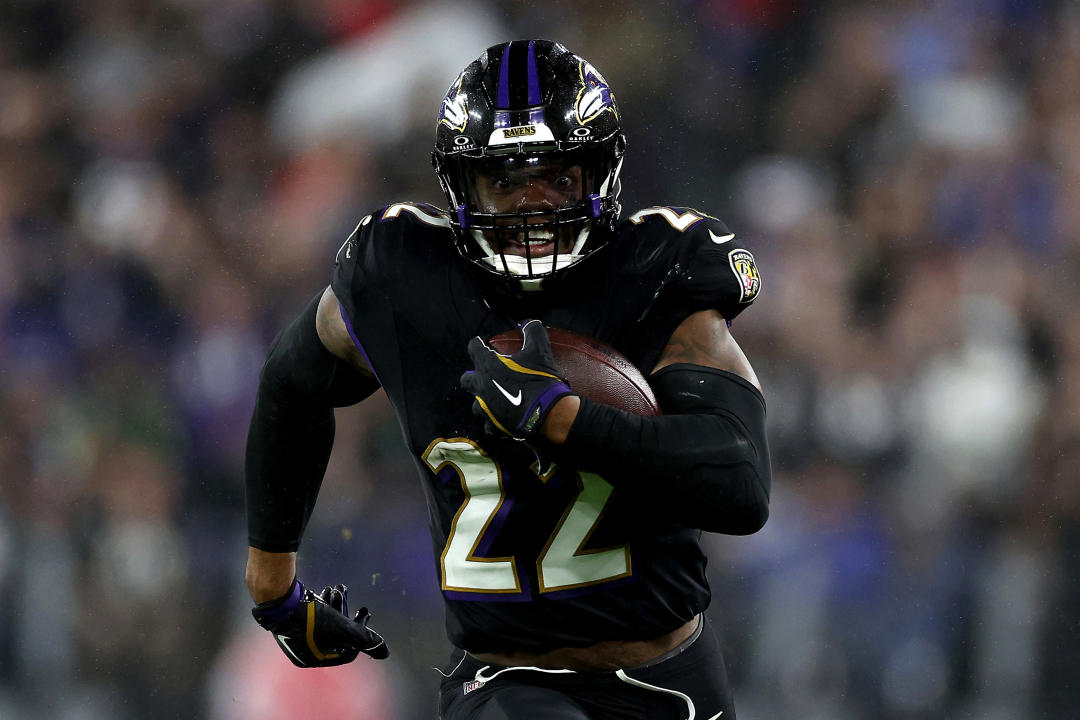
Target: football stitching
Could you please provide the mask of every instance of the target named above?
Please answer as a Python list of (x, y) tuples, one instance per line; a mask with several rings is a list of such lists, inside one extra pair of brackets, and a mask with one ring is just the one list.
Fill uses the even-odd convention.
[[(608, 367), (616, 372), (640, 392), (641, 398), (655, 413), (659, 413), (659, 406), (654, 396), (647, 395), (643, 392), (638, 382), (623, 369), (614, 365), (606, 359), (610, 356), (596, 354), (592, 351), (599, 348), (592, 344), (570, 344), (566, 342), (561, 342), (551, 339), (552, 350), (557, 346), (568, 349), (581, 351), (581, 354)], [(637, 373), (641, 372), (627, 360), (627, 364)], [(648, 386), (647, 379), (642, 375), (645, 385)], [(582, 348), (588, 348), (590, 352), (585, 352)], [(651, 386), (648, 391), (652, 393)]]

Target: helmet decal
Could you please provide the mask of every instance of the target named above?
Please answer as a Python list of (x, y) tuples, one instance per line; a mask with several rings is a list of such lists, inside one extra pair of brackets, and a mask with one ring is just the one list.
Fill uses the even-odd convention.
[(465, 73), (463, 71), (448, 92), (443, 101), (439, 122), (460, 133), (464, 131), (468, 122), (467, 95), (460, 92)]
[(542, 101), (535, 54), (535, 41), (529, 41), (526, 48), (521, 47), (522, 43), (518, 42), (507, 43), (503, 51), (500, 66), (496, 107), (505, 110), (513, 107), (535, 107), (540, 105)]
[(599, 72), (587, 61), (581, 60), (579, 66), (581, 85), (575, 105), (576, 116), (579, 123), (583, 125), (593, 120), (606, 110), (610, 110), (617, 118), (618, 115), (610, 87)]
[(498, 124), (488, 140), (489, 147), (496, 147), (502, 145), (515, 145), (524, 140), (535, 142), (556, 140), (548, 126), (541, 122), (528, 125), (501, 128)]
[(535, 41), (529, 41), (526, 48), (521, 42), (510, 42), (506, 44), (501, 57), (496, 95), (496, 107), (495, 128), (509, 127), (512, 123), (509, 108), (530, 107), (528, 122), (532, 124), (543, 124), (545, 120), (544, 110), (541, 106), (542, 98), (535, 54)]
[(528, 46), (527, 61), (528, 97), (529, 106), (535, 106), (541, 104), (541, 95), (536, 63), (535, 54), (534, 41), (530, 41)]

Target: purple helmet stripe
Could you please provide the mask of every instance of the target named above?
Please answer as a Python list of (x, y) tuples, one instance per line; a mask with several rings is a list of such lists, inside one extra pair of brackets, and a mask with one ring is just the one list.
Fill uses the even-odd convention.
[(527, 64), (528, 92), (528, 105), (532, 107), (541, 104), (541, 95), (535, 56), (534, 41), (529, 41), (528, 47)]
[(509, 108), (510, 103), (509, 96), (509, 62), (510, 50), (513, 43), (511, 42), (505, 46), (500, 66), (500, 74), (497, 92), (497, 108)]

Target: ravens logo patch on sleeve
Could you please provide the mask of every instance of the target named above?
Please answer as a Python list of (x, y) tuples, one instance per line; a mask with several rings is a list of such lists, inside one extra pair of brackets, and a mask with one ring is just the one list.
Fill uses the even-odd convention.
[(760, 291), (761, 281), (752, 253), (746, 249), (738, 248), (729, 252), (728, 257), (730, 267), (740, 285), (741, 292), (739, 300), (740, 303), (752, 303)]

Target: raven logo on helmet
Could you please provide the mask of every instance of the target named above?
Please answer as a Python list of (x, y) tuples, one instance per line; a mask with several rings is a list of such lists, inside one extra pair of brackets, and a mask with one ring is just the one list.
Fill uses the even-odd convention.
[(468, 122), (467, 96), (461, 92), (461, 85), (464, 78), (464, 71), (448, 91), (443, 103), (439, 122), (460, 133), (464, 131)]
[(581, 86), (575, 105), (575, 114), (579, 123), (583, 125), (593, 120), (603, 112), (608, 109), (618, 117), (613, 96), (610, 87), (599, 72), (587, 61), (582, 60), (579, 65), (579, 72), (581, 80)]

